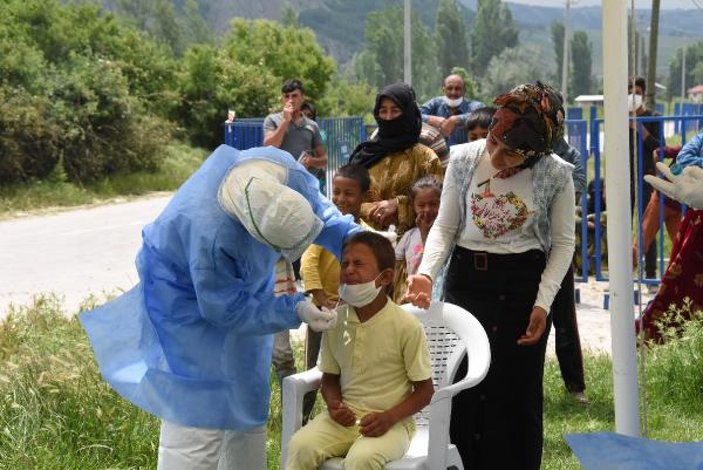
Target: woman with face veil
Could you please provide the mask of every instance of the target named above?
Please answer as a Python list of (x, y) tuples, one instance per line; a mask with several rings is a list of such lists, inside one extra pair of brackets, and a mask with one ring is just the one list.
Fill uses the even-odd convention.
[(405, 231), (415, 225), (415, 215), (408, 197), (408, 192), (413, 183), (423, 176), (432, 175), (442, 178), (444, 170), (439, 159), (431, 149), (419, 143), (419, 137), (422, 125), (421, 117), (413, 89), (405, 83), (397, 83), (384, 87), (376, 98), (373, 114), (378, 126), (378, 132), (375, 137), (357, 146), (350, 159), (350, 163), (362, 165), (369, 170), (371, 185), (366, 201), (362, 206), (361, 218), (376, 230), (386, 230), (391, 224), (396, 225), (399, 237)]

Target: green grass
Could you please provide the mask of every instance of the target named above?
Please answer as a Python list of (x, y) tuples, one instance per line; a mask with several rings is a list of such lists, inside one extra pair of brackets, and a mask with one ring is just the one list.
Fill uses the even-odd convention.
[[(154, 468), (156, 463), (159, 424), (157, 419), (137, 409), (114, 393), (100, 377), (85, 335), (76, 317), (66, 318), (56, 296), (39, 297), (31, 306), (13, 308), (6, 319), (0, 322), (0, 469), (31, 468), (102, 469)], [(703, 320), (690, 322), (682, 338), (649, 349), (647, 355), (647, 408), (649, 437), (674, 441), (698, 440), (703, 433), (703, 370), (700, 366), (703, 358)], [(584, 406), (574, 403), (565, 391), (556, 362), (548, 359), (545, 371), (545, 441), (543, 469), (576, 469), (580, 467), (563, 439), (565, 433), (614, 430), (611, 361), (604, 355), (585, 357), (589, 404)], [(269, 436), (267, 448), (269, 468), (277, 468), (280, 449), (280, 396), (272, 375), (271, 417), (268, 427)], [(302, 347), (298, 344), (296, 350), (298, 364), (302, 364)], [(95, 298), (87, 300), (84, 309), (95, 304)]]
[(200, 166), (207, 154), (206, 150), (193, 148), (182, 144), (172, 144), (164, 148), (164, 158), (158, 172), (143, 172), (112, 176), (81, 187), (65, 181), (65, 176), (54, 175), (46, 180), (7, 186), (0, 186), (0, 218), (12, 217), (18, 213), (33, 212), (51, 208), (66, 207), (98, 203), (112, 200), (118, 197), (134, 197), (157, 191), (174, 191)]

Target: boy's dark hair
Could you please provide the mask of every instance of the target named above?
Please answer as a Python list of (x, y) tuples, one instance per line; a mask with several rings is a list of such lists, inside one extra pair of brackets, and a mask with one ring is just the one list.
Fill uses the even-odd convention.
[(629, 89), (636, 87), (640, 87), (644, 93), (645, 91), (646, 93), (646, 82), (645, 78), (641, 77), (635, 77), (634, 80), (634, 84), (633, 86), (633, 81), (631, 78), (628, 82), (628, 89)]
[(442, 190), (442, 182), (434, 175), (427, 175), (417, 180), (410, 188), (408, 194), (410, 200), (413, 201), (418, 191), (425, 189), (435, 189), (441, 196)]
[(475, 110), (470, 113), (467, 119), (466, 126), (466, 130), (470, 131), (478, 127), (489, 129), (493, 116), (496, 111), (496, 107), (486, 106), (485, 107), (479, 108)]
[(308, 109), (312, 115), (312, 120), (316, 121), (317, 116), (317, 112), (315, 107), (313, 103), (309, 101), (305, 100), (301, 105), (301, 111)]
[(344, 241), (342, 248), (343, 252), (349, 245), (358, 244), (363, 244), (370, 248), (373, 253), (376, 260), (379, 272), (388, 269), (394, 269), (396, 260), (395, 257), (395, 252), (390, 241), (378, 233), (371, 231), (362, 231), (353, 234)]
[(358, 164), (345, 164), (337, 169), (334, 176), (338, 176), (351, 179), (357, 181), (359, 184), (363, 193), (366, 193), (370, 188), (371, 181), (368, 169)]
[(296, 90), (300, 90), (301, 94), (304, 94), (304, 89), (303, 85), (301, 81), (297, 79), (287, 79), (283, 84), (281, 88), (281, 93), (283, 94), (292, 92)]

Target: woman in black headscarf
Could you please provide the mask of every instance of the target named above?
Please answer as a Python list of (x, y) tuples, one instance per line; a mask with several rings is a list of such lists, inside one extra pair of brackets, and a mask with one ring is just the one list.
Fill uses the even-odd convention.
[(444, 170), (439, 159), (432, 150), (418, 142), (422, 123), (414, 92), (411, 87), (403, 83), (386, 86), (377, 96), (373, 112), (378, 128), (378, 134), (370, 140), (362, 143), (352, 153), (350, 163), (362, 165), (369, 170), (371, 186), (361, 210), (361, 218), (376, 229), (385, 230), (391, 224), (396, 225), (399, 236), (405, 231), (415, 225), (415, 215), (407, 194), (413, 183), (423, 176), (432, 175), (442, 178)]

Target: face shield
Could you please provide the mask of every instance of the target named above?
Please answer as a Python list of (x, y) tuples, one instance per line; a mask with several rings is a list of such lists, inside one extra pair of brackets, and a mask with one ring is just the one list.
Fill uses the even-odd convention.
[(299, 259), (303, 252), (317, 237), (323, 229), (323, 222), (316, 216), (307, 200), (300, 194), (286, 186), (269, 179), (263, 179), (252, 176), (243, 184), (236, 184), (228, 188), (227, 194), (232, 212), (254, 238), (279, 252), (291, 262)]

